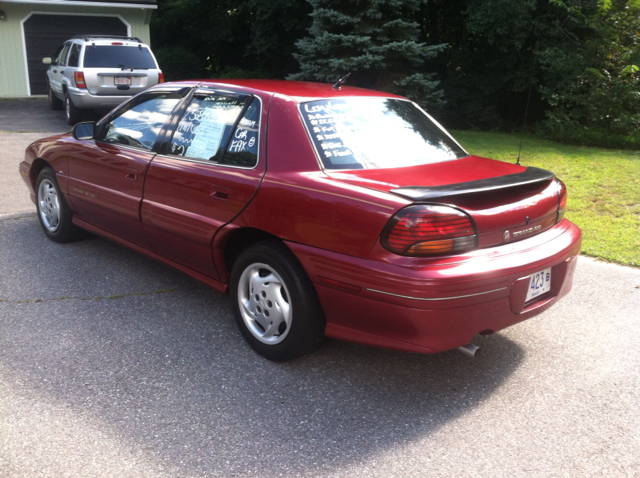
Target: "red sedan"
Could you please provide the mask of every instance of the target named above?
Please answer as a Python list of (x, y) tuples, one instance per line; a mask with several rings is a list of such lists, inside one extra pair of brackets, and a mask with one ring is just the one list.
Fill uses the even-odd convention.
[(569, 291), (581, 243), (581, 230), (564, 217), (567, 195), (564, 184), (549, 171), (472, 156), (418, 106), (404, 98), (380, 92), (336, 85), (279, 81), (245, 80), (175, 82), (156, 86), (132, 98), (98, 122), (76, 124), (71, 133), (43, 139), (29, 146), (20, 168), (46, 235), (58, 243), (76, 239), (86, 229), (172, 266), (216, 290), (230, 293), (237, 324), (248, 343), (263, 357), (281, 362), (311, 351), (324, 336), (398, 350), (432, 353), (469, 345), (475, 334), (490, 334), (543, 312)]

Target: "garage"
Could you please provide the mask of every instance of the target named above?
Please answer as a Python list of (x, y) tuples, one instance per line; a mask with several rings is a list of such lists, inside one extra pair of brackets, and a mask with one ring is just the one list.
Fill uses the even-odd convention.
[(139, 38), (143, 42), (150, 46), (150, 35), (149, 26), (153, 12), (158, 8), (156, 0), (0, 0), (0, 82), (0, 98), (23, 98), (31, 96), (45, 95), (47, 91), (46, 78), (46, 67), (41, 60), (46, 57), (53, 57), (58, 47), (65, 41), (75, 36), (86, 34), (131, 36)]
[(24, 23), (24, 32), (30, 91), (32, 95), (47, 94), (46, 71), (49, 66), (42, 63), (43, 57), (54, 57), (57, 47), (66, 40), (80, 34), (102, 34), (127, 36), (129, 32), (128, 25), (118, 16), (59, 15), (55, 14), (32, 14)]

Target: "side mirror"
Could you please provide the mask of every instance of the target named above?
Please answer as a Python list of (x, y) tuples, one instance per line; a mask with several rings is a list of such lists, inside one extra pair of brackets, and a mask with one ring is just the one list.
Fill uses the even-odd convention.
[(45, 64), (49, 65), (53, 63), (52, 58), (48, 57), (46, 57), (42, 59), (42, 63)]
[(72, 128), (71, 133), (73, 137), (77, 140), (90, 140), (94, 138), (95, 130), (95, 122), (83, 122), (77, 124)]

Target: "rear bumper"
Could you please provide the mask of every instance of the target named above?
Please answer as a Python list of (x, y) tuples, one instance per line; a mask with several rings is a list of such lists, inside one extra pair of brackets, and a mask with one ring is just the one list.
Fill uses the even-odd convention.
[[(399, 350), (427, 353), (449, 350), (469, 343), (477, 333), (492, 333), (540, 314), (571, 290), (574, 272), (581, 245), (581, 230), (565, 219), (553, 228), (537, 236), (508, 245), (476, 251), (468, 256), (430, 260), (389, 256), (388, 260), (368, 260), (351, 257), (293, 243), (288, 244), (303, 264), (316, 288), (327, 319), (325, 334), (334, 338)], [(548, 268), (552, 268), (551, 291), (525, 304), (530, 275)]]
[(119, 105), (130, 98), (139, 91), (132, 92), (126, 95), (110, 96), (106, 96), (92, 95), (88, 90), (75, 88), (69, 88), (68, 92), (75, 107), (79, 109), (112, 109)]

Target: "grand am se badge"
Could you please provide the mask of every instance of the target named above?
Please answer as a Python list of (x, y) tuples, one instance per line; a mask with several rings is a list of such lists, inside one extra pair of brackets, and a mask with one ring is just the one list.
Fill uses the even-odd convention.
[(539, 225), (519, 231), (516, 231), (512, 233), (512, 234), (514, 238), (525, 235), (533, 233), (538, 231), (543, 227), (540, 225)]

